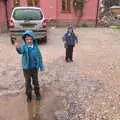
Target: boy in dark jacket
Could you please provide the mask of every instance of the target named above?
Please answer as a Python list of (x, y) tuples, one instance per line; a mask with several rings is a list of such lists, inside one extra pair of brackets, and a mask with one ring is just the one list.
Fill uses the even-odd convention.
[(34, 35), (32, 31), (30, 30), (26, 30), (22, 37), (22, 39), (23, 39), (25, 43), (24, 44), (20, 46), (16, 41), (15, 43), (16, 49), (19, 54), (22, 54), (22, 66), (25, 79), (26, 92), (27, 98), (27, 102), (31, 102), (32, 98), (32, 89), (31, 80), (32, 78), (32, 82), (34, 86), (35, 96), (36, 94), (36, 100), (40, 100), (41, 94), (40, 96), (40, 91), (38, 79), (38, 69), (40, 68), (41, 71), (44, 71), (44, 68), (42, 60), (42, 56), (37, 44), (34, 38)]
[(66, 62), (70, 61), (73, 62), (73, 49), (76, 43), (78, 43), (78, 41), (77, 37), (74, 32), (73, 30), (73, 26), (69, 26), (67, 32), (67, 34), (66, 32), (63, 38), (64, 44), (65, 44), (66, 52), (66, 57), (65, 58)]

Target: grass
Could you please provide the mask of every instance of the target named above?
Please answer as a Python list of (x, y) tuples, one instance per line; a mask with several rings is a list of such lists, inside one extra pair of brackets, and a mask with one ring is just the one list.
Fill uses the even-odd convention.
[(120, 29), (120, 26), (110, 26), (110, 28), (115, 29)]

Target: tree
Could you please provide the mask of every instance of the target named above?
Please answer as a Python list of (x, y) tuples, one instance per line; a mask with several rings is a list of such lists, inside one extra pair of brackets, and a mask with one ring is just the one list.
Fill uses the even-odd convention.
[(73, 5), (77, 14), (78, 18), (76, 25), (76, 26), (80, 26), (79, 25), (81, 18), (83, 15), (84, 2), (86, 1), (83, 0), (74, 0)]

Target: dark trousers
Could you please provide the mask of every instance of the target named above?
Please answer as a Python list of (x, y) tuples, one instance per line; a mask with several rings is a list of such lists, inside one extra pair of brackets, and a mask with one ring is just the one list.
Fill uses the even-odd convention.
[(36, 69), (29, 69), (25, 70), (25, 68), (23, 71), (25, 79), (26, 93), (27, 97), (31, 98), (32, 96), (32, 85), (31, 85), (33, 82), (35, 94), (38, 98), (40, 95), (40, 91), (38, 79), (38, 70)]
[(72, 60), (73, 58), (73, 47), (75, 46), (71, 45), (68, 45), (66, 49), (66, 60), (69, 60), (67, 59)]

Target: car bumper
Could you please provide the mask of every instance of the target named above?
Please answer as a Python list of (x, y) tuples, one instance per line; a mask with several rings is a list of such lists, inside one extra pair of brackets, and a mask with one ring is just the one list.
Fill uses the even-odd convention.
[[(13, 29), (15, 30), (10, 30), (11, 38), (12, 39), (20, 39), (23, 34), (25, 31), (26, 30), (17, 30)], [(35, 39), (40, 39), (45, 37), (46, 35), (47, 37), (47, 29), (42, 29), (40, 30), (33, 30), (35, 37)]]

